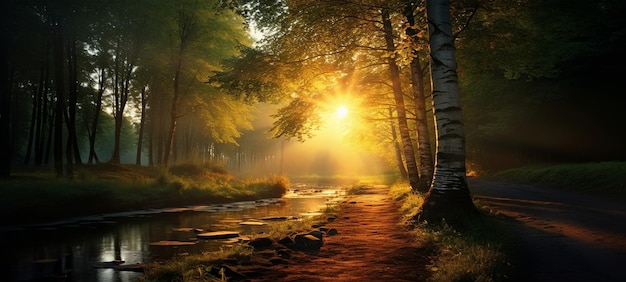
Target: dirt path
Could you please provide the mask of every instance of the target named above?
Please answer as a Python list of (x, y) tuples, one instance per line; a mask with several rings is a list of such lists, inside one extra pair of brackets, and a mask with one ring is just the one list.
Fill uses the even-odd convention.
[(596, 281), (608, 282), (613, 281), (626, 281), (626, 203), (601, 197), (528, 185), (469, 179), (470, 189), (476, 198), (499, 212), (512, 218), (511, 226), (519, 236), (520, 261), (521, 275), (517, 281), (579, 281), (583, 282)]
[(326, 228), (334, 228), (338, 231), (337, 235), (323, 237), (323, 245), (318, 254), (308, 254), (300, 253), (291, 257), (287, 264), (273, 265), (269, 271), (250, 281), (425, 281), (430, 272), (424, 268), (429, 264), (427, 253), (417, 245), (403, 227), (398, 225), (400, 221), (399, 207), (397, 202), (391, 199), (387, 194), (389, 188), (382, 186), (368, 187), (362, 194), (352, 196), (343, 204), (336, 220), (327, 224)]

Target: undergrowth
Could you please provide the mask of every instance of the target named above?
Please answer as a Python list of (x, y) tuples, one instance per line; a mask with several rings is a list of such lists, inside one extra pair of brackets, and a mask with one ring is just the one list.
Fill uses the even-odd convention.
[(408, 183), (396, 183), (390, 187), (390, 196), (394, 199), (402, 202), (401, 211), (403, 215), (403, 225), (408, 225), (418, 242), (426, 249), (431, 250), (434, 254), (432, 264), (428, 266), (431, 271), (430, 281), (437, 282), (460, 281), (481, 281), (485, 282), (506, 281), (509, 268), (505, 252), (502, 248), (503, 244), (508, 238), (503, 226), (493, 215), (483, 212), (483, 215), (470, 224), (471, 227), (465, 230), (457, 230), (444, 223), (439, 225), (423, 224), (416, 224), (412, 220), (419, 210), (424, 200), (424, 195), (412, 192)]
[(0, 214), (5, 215), (0, 224), (34, 223), (72, 217), (111, 212), (200, 204), (221, 203), (243, 200), (253, 200), (265, 198), (279, 198), (288, 190), (289, 182), (287, 178), (280, 176), (271, 176), (254, 179), (235, 179), (219, 166), (186, 164), (172, 166), (169, 171), (163, 169), (128, 165), (99, 164), (78, 167), (74, 179), (58, 178), (51, 174), (47, 174), (36, 171), (31, 171), (19, 174), (12, 179), (0, 181)]

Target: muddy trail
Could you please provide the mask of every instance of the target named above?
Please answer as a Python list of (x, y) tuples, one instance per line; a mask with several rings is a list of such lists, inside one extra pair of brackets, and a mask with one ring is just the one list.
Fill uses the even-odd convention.
[(388, 187), (382, 186), (367, 187), (361, 194), (351, 196), (342, 204), (341, 209), (334, 220), (324, 226), (329, 229), (334, 228), (338, 233), (332, 236), (324, 236), (322, 247), (314, 253), (300, 252), (292, 252), (288, 259), (274, 260), (274, 265), (267, 264), (263, 267), (257, 262), (254, 267), (246, 269), (240, 268), (243, 273), (247, 273), (248, 281), (424, 281), (428, 279), (430, 271), (426, 269), (430, 262), (428, 252), (419, 246), (412, 235), (400, 223), (399, 203), (388, 197)]

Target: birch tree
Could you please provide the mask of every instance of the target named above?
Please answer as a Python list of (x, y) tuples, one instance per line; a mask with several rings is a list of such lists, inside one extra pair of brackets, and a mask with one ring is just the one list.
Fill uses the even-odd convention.
[(455, 53), (454, 37), (452, 33), (450, 14), (450, 2), (446, 0), (427, 0), (427, 11), (431, 65), (433, 105), (435, 120), (437, 144), (436, 161), (433, 181), (429, 192), (418, 215), (418, 221), (433, 223), (438, 223), (444, 220), (451, 224), (462, 224), (467, 219), (477, 214), (476, 210), (471, 199), (466, 178), (465, 153), (465, 140)]

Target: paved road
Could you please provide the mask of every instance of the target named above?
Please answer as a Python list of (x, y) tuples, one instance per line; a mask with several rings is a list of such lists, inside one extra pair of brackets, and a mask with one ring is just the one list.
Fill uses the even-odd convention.
[(564, 191), (535, 186), (492, 181), (473, 178), (468, 180), (473, 196), (499, 212), (514, 219), (512, 227), (519, 235), (519, 243), (525, 259), (522, 264), (527, 281), (541, 281), (622, 282), (626, 281), (626, 202), (578, 193)]

